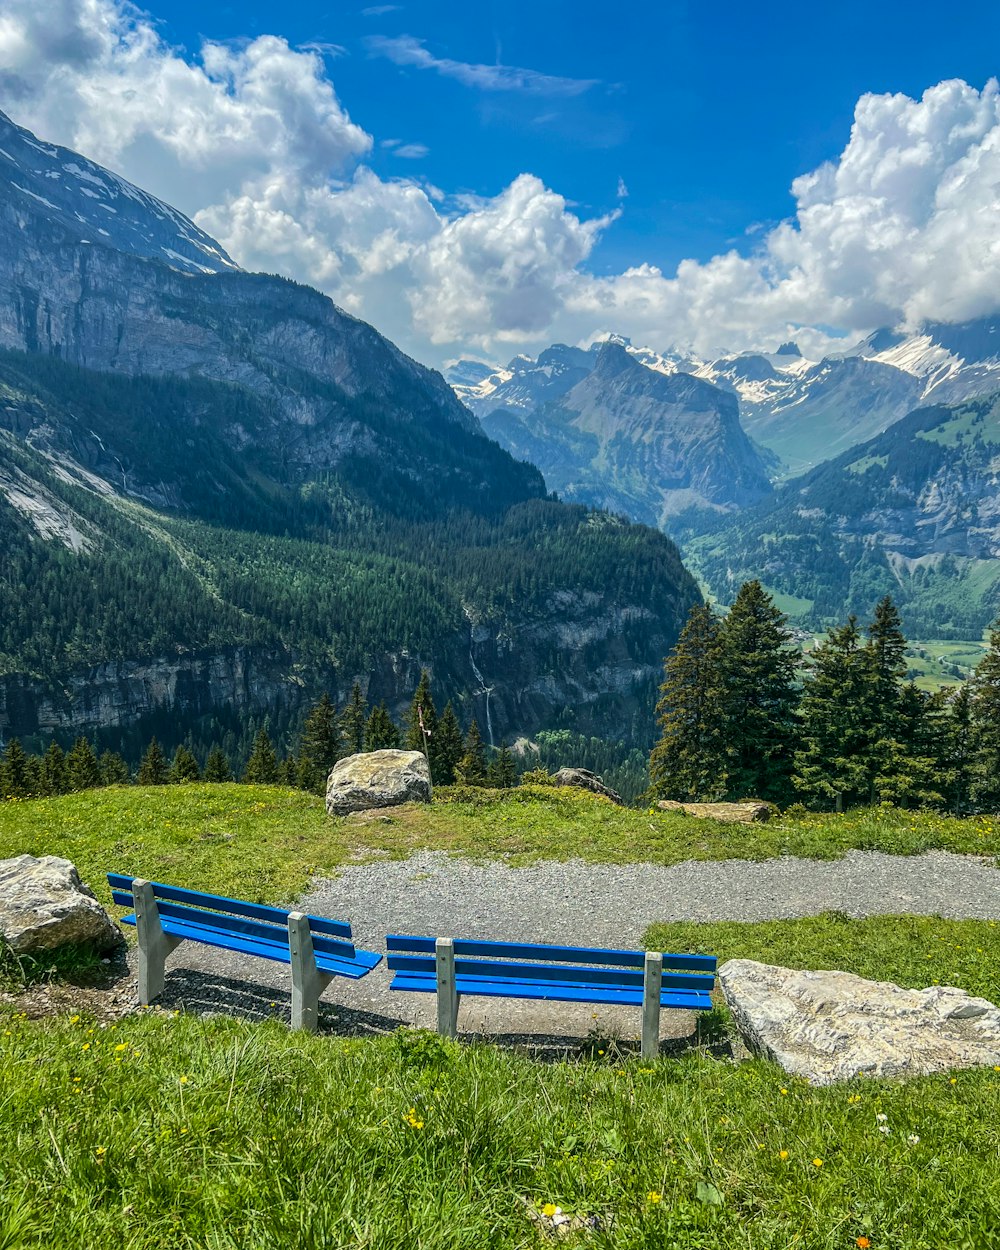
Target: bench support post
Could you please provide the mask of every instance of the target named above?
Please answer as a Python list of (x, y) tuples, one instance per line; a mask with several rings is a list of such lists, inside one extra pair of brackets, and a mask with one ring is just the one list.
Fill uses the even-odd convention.
[(435, 944), (436, 975), (437, 989), (437, 1026), (439, 1034), (454, 1039), (457, 1035), (458, 1006), (459, 998), (456, 987), (454, 943), (452, 938), (437, 938)]
[(324, 973), (317, 968), (311, 932), (308, 917), (301, 913), (291, 912), (288, 919), (288, 931), (292, 987), (291, 1028), (315, 1031), (318, 1025), (319, 1007), (319, 997), (332, 978), (331, 974)]
[(644, 962), (644, 981), (643, 990), (641, 1054), (644, 1059), (653, 1059), (659, 1055), (659, 1035), (663, 958), (660, 952), (646, 951)]
[(133, 879), (132, 891), (138, 942), (138, 1001), (140, 1006), (146, 1006), (161, 994), (164, 988), (166, 956), (182, 942), (183, 938), (166, 934), (163, 930), (152, 884), (144, 879)]

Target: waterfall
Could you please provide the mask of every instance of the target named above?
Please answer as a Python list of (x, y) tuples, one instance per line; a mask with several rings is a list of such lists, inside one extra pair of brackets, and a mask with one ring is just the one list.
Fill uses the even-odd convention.
[(476, 662), (473, 654), (474, 626), (470, 624), (470, 642), (469, 657), (473, 672), (480, 686), (480, 693), (485, 694), (485, 709), (487, 734), (490, 747), (495, 746), (492, 725), (490, 706), (490, 696), (494, 687), (488, 687)]

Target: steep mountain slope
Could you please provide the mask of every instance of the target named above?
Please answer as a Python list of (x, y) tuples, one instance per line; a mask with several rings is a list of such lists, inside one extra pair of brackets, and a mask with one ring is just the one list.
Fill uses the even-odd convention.
[(609, 340), (590, 352), (554, 347), (479, 398), (477, 405), (485, 431), (517, 456), (529, 459), (541, 469), (548, 485), (562, 497), (599, 506), (646, 523), (669, 527), (673, 518), (690, 509), (743, 507), (769, 493), (770, 487), (762, 460), (740, 428), (736, 399), (688, 373), (652, 368), (638, 359), (621, 340)]
[(744, 576), (759, 576), (784, 596), (785, 606), (801, 619), (822, 626), (854, 610), (864, 614), (883, 593), (892, 593), (903, 606), (910, 630), (922, 637), (976, 637), (1000, 611), (1000, 394), (955, 405), (933, 405), (916, 410), (874, 438), (778, 489), (773, 499), (703, 535), (688, 546), (706, 580), (719, 597), (727, 600)]
[(814, 363), (788, 354), (768, 356), (749, 353), (700, 366), (696, 374), (738, 395), (742, 424), (752, 438), (779, 457), (783, 475), (802, 472), (873, 436), (912, 410), (919, 401), (923, 388), (919, 378), (894, 365), (862, 356), (832, 357)]
[(187, 219), (75, 154), (41, 143), (0, 116), (0, 459), (0, 538), (6, 558), (0, 593), (0, 735), (131, 723), (165, 708), (176, 713), (175, 728), (216, 708), (292, 710), (327, 686), (343, 696), (355, 678), (397, 707), (409, 696), (422, 662), (432, 664), (440, 687), (501, 737), (556, 723), (623, 735), (645, 717), (655, 675), (697, 593), (672, 544), (661, 535), (547, 500), (540, 473), (498, 448), (443, 381), (317, 292), (280, 279), (243, 273)]

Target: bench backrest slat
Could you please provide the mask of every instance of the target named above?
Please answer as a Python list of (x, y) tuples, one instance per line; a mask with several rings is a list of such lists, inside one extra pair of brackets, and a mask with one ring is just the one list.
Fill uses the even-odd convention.
[[(460, 940), (454, 940), (454, 951), (456, 956), (519, 960), (536, 960), (548, 963), (563, 963), (605, 965), (642, 969), (644, 965), (644, 951), (637, 951), (566, 947), (554, 945)], [(662, 956), (664, 969), (712, 974), (716, 971), (717, 961), (714, 956), (670, 953), (664, 952)], [(433, 955), (435, 948), (435, 937), (400, 935), (389, 935), (386, 940), (389, 952)], [(394, 967), (390, 956), (389, 967)]]
[[(457, 976), (517, 982), (576, 982), (622, 988), (642, 989), (644, 981), (643, 971), (629, 968), (598, 967), (593, 965), (579, 966), (460, 958), (455, 959), (455, 972)], [(390, 970), (413, 974), (430, 975), (435, 974), (436, 962), (432, 956), (396, 954), (389, 954), (387, 965)], [(662, 977), (662, 988), (712, 991), (714, 980), (712, 974), (680, 973), (665, 971)]]
[[(287, 928), (289, 911), (283, 909), (176, 887), (157, 882), (151, 882), (155, 899), (210, 909)], [(350, 923), (309, 915), (310, 932), (351, 941), (352, 931)], [(132, 906), (131, 894), (134, 877), (115, 873), (107, 873), (107, 879), (112, 888), (128, 894), (128, 901), (119, 905)]]
[[(275, 944), (282, 947), (288, 947), (288, 926), (275, 925), (233, 916), (222, 913), (193, 908), (163, 900), (157, 900), (157, 909), (162, 916), (202, 926), (209, 930), (222, 931)], [(313, 948), (318, 952), (346, 958), (354, 958), (355, 951), (353, 944), (323, 935), (313, 935)], [(115, 901), (123, 906), (131, 906), (131, 896), (116, 892)]]

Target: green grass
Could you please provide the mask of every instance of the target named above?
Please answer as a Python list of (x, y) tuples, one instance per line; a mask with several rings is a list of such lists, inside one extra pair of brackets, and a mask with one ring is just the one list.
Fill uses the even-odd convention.
[(965, 819), (885, 808), (861, 809), (841, 815), (784, 815), (758, 825), (726, 825), (683, 815), (619, 808), (584, 791), (525, 786), (509, 792), (443, 790), (433, 804), (391, 809), (382, 821), (364, 824), (327, 818), (322, 800), (299, 791), (236, 785), (192, 785), (144, 788), (111, 788), (46, 799), (0, 803), (0, 859), (21, 853), (61, 855), (73, 861), (104, 902), (109, 900), (104, 873), (118, 870), (203, 890), (263, 901), (291, 901), (302, 893), (312, 875), (333, 875), (344, 862), (379, 855), (402, 857), (424, 847), (481, 858), (504, 857), (516, 864), (578, 857), (588, 862), (673, 864), (684, 860), (763, 859), (782, 854), (834, 859), (852, 848), (910, 855), (934, 848), (993, 856), (1000, 852), (1000, 817)]
[[(601, 1224), (569, 1237), (565, 1244), (620, 1248), (677, 1246), (687, 1250), (850, 1250), (862, 1238), (891, 1250), (992, 1249), (1000, 1211), (1000, 1072), (988, 1068), (897, 1083), (861, 1080), (829, 1089), (812, 1088), (760, 1060), (735, 1065), (702, 1052), (648, 1062), (616, 1055), (545, 1065), (509, 1049), (446, 1043), (432, 1035), (404, 1032), (382, 1041), (307, 1037), (279, 1026), (147, 1012), (105, 1029), (77, 1017), (38, 1022), (0, 1014), (0, 1060), (5, 1074), (0, 1121), (6, 1148), (0, 1183), (0, 1250), (58, 1246), (60, 1250), (331, 1247), (437, 1250), (536, 1247), (549, 1240), (530, 1214), (551, 1203)], [(866, 970), (906, 982), (914, 971), (959, 972), (973, 989), (995, 984), (1000, 930), (984, 922), (878, 920), (858, 922), (828, 917), (769, 925), (662, 926), (654, 931), (674, 947), (685, 932), (690, 945), (761, 957), (824, 962)]]
[(795, 968), (837, 969), (875, 980), (888, 980), (912, 988), (946, 983), (994, 1001), (1000, 1001), (1000, 923), (995, 921), (942, 919), (938, 917), (897, 916), (851, 919), (840, 913), (826, 913), (815, 917), (761, 922), (682, 922), (652, 925), (645, 935), (645, 948), (676, 952), (711, 953), (723, 961), (736, 958), (748, 958)]

